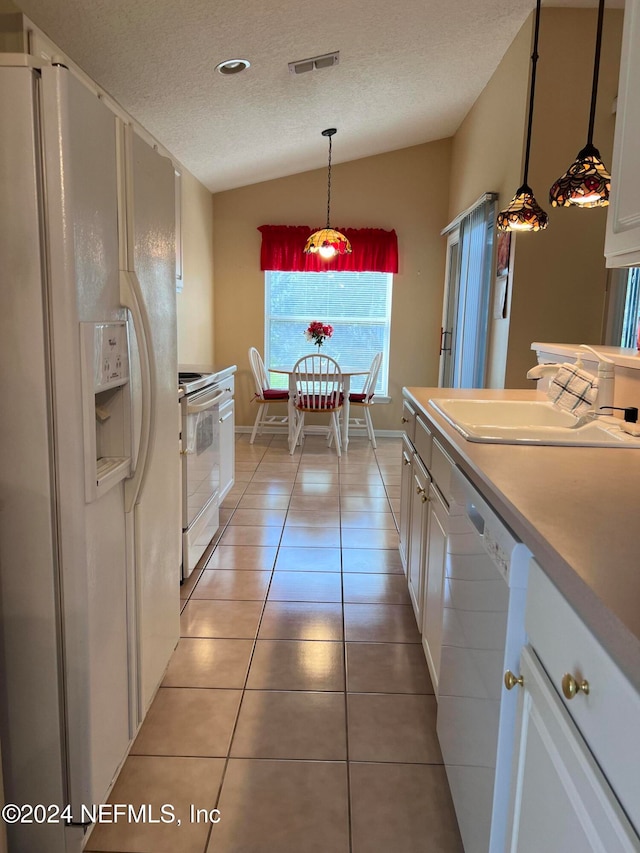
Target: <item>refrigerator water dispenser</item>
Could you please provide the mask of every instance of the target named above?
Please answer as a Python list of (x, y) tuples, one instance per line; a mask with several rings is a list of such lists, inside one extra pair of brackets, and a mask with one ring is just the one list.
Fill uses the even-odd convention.
[(82, 379), (85, 456), (85, 497), (87, 502), (94, 501), (131, 473), (131, 405), (129, 365), (128, 327), (126, 322), (110, 322), (106, 323), (81, 323), (82, 349)]

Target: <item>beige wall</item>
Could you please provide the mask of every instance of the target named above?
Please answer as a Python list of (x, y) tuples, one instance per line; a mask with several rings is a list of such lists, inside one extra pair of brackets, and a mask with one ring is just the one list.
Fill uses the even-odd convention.
[[(555, 179), (564, 173), (586, 141), (590, 103), (597, 10), (549, 8), (544, 7), (541, 19), (538, 72), (530, 173), (530, 183), (538, 200), (550, 215), (547, 231), (517, 235), (514, 285), (505, 383), (507, 387), (530, 387), (524, 373), (536, 360), (529, 348), (533, 340), (584, 343), (601, 343), (607, 273), (604, 260), (606, 209), (552, 208), (548, 201), (548, 191)], [(607, 9), (605, 15), (594, 141), (610, 169), (615, 118), (611, 111), (617, 90), (623, 11)]]
[[(462, 123), (453, 140), (453, 149), (449, 214), (450, 221), (472, 204), (485, 192), (499, 192), (499, 205), (506, 205), (521, 182), (531, 46), (532, 18), (530, 17), (515, 38), (489, 82)], [(505, 319), (491, 319), (489, 337), (487, 387), (503, 388), (509, 331), (509, 309)]]
[(180, 364), (211, 366), (215, 365), (214, 352), (213, 245), (213, 206), (211, 193), (188, 172), (183, 169), (182, 178), (183, 289), (177, 296), (178, 328), (178, 359)]
[[(389, 392), (393, 403), (376, 407), (372, 415), (378, 429), (400, 429), (402, 385), (434, 385), (437, 379), (444, 265), (444, 242), (438, 234), (447, 222), (451, 140), (442, 140), (332, 167), (332, 223), (337, 227), (379, 227), (397, 230), (400, 254), (400, 273), (394, 277)], [(248, 426), (254, 421), (256, 411), (250, 404), (252, 392), (247, 352), (251, 344), (264, 349), (264, 273), (259, 269), (260, 235), (256, 228), (263, 224), (306, 224), (313, 227), (323, 222), (326, 197), (326, 168), (214, 195), (213, 217), (215, 289), (215, 363), (237, 363), (236, 424)]]

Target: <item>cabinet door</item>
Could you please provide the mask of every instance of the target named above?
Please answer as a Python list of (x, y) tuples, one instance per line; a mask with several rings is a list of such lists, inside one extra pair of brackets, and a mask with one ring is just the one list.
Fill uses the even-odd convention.
[(443, 609), (443, 593), (448, 521), (448, 510), (437, 489), (432, 484), (429, 489), (427, 537), (425, 560), (425, 572), (422, 617), (422, 641), (435, 693), (437, 697), (442, 639)]
[(638, 151), (638, 138), (640, 134), (640, 100), (637, 93), (640, 89), (640, 55), (636, 46), (640, 43), (640, 0), (626, 0), (621, 61), (612, 167), (612, 185), (607, 220), (605, 251), (608, 267), (640, 266), (640, 157)]
[(519, 702), (513, 765), (509, 831), (507, 849), (511, 853), (563, 853), (573, 850), (583, 853), (629, 853), (640, 850), (640, 843), (602, 773), (572, 721), (533, 651), (527, 646), (521, 656), (521, 673), (524, 682)]
[(221, 502), (234, 484), (235, 462), (234, 417), (234, 400), (232, 399), (222, 405), (219, 411), (220, 437), (220, 483), (219, 502)]
[(410, 521), (412, 490), (413, 477), (411, 464), (413, 453), (413, 447), (404, 436), (402, 450), (401, 490), (400, 505), (399, 547), (402, 563), (406, 575), (407, 573), (410, 532)]
[(424, 577), (428, 523), (428, 493), (430, 478), (426, 470), (418, 457), (414, 456), (412, 464), (412, 498), (410, 520), (410, 538), (407, 571), (408, 587), (416, 618), (418, 628), (420, 631), (422, 624), (423, 581)]

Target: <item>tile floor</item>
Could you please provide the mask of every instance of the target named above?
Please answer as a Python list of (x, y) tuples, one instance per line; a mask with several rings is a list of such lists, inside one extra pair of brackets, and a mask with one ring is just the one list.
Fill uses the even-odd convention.
[[(163, 804), (172, 806), (175, 823), (125, 822), (98, 825), (88, 840), (86, 853), (412, 853), (458, 853), (462, 850), (435, 729), (436, 705), (397, 550), (397, 525), (400, 485), (400, 439), (381, 439), (375, 453), (365, 439), (355, 438), (340, 461), (321, 437), (308, 436), (301, 451), (290, 457), (283, 437), (266, 436), (249, 446), (248, 434), (236, 438), (236, 484), (224, 503), (217, 541), (182, 589), (181, 638), (161, 686), (113, 790), (110, 803), (150, 804), (156, 820)], [(220, 822), (205, 821), (205, 813), (218, 808)]]

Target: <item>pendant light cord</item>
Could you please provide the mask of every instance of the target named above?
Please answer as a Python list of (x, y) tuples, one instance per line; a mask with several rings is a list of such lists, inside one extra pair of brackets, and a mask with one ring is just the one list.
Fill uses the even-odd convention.
[(532, 65), (529, 104), (529, 110), (527, 134), (523, 181), (523, 186), (528, 186), (528, 173), (531, 142), (534, 101), (536, 78), (536, 69), (538, 58), (538, 43), (541, 5), (541, 0), (537, 0), (536, 11), (533, 50), (531, 60)]
[(594, 65), (590, 113), (587, 142), (588, 147), (592, 145), (595, 117), (599, 72), (604, 11), (605, 0), (600, 0), (599, 4)]
[(329, 136), (329, 145), (328, 168), (328, 181), (327, 214), (327, 219), (326, 228), (330, 230), (330, 210), (331, 188), (331, 165), (332, 143), (332, 138), (333, 137)]

